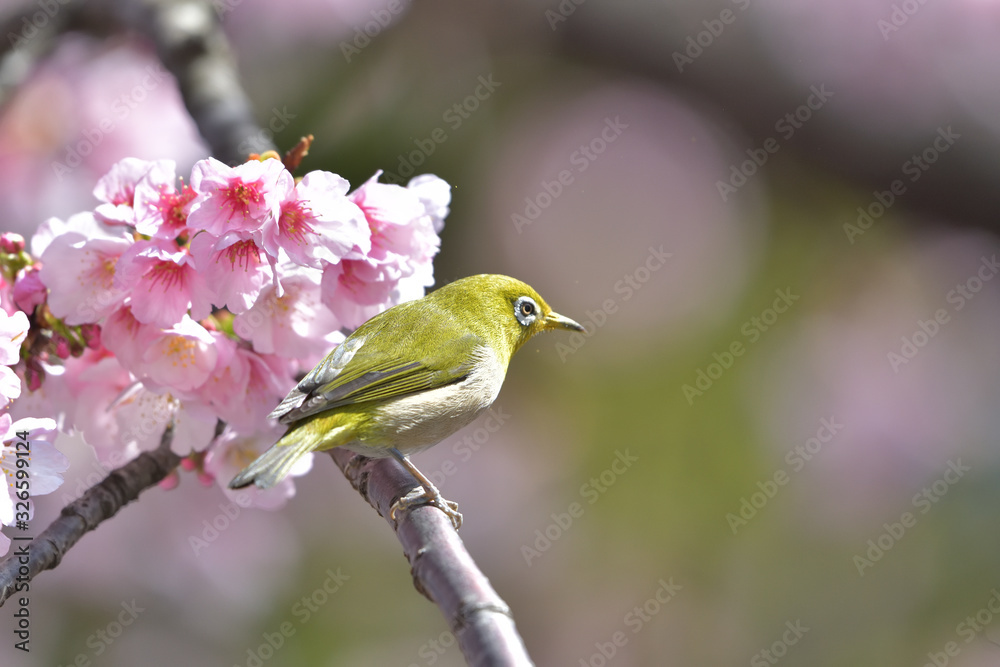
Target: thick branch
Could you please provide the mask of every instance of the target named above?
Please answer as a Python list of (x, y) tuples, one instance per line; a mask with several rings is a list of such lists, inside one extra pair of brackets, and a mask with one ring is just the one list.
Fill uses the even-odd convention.
[(395, 501), (417, 486), (416, 481), (393, 459), (369, 459), (336, 447), (330, 454), (354, 487), (393, 527), (408, 559), (416, 588), (440, 607), (470, 667), (533, 664), (517, 631), (510, 610), (475, 564), (447, 516), (433, 506), (419, 506), (397, 515), (396, 521), (389, 519), (390, 509)]
[[(20, 562), (15, 549), (0, 565), (0, 605), (14, 593), (16, 583), (29, 581), (42, 571), (56, 567), (69, 549), (79, 541), (82, 536), (113, 516), (125, 505), (138, 497), (143, 490), (156, 484), (179, 465), (180, 458), (170, 450), (173, 432), (172, 424), (165, 431), (158, 449), (145, 453), (109, 474), (103, 481), (90, 488), (79, 498), (65, 507), (57, 519), (29, 543), (27, 564)], [(21, 571), (24, 566), (28, 572)]]

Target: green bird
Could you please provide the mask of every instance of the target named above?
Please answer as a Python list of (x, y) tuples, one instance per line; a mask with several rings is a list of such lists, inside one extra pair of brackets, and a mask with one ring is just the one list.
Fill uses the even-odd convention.
[(493, 403), (501, 388), (512, 355), (534, 335), (550, 329), (586, 330), (578, 323), (554, 312), (534, 289), (519, 280), (501, 275), (482, 274), (460, 279), (416, 300), (394, 306), (368, 320), (310, 371), (268, 417), (290, 426), (280, 440), (236, 476), (228, 486), (236, 490), (253, 484), (264, 490), (280, 482), (305, 453), (339, 447), (373, 458), (395, 457), (422, 486), (394, 503), (391, 514), (421, 504), (432, 504), (448, 514), (457, 530), (462, 521), (456, 504), (444, 499), (432, 483), (407, 459), (409, 455), (427, 449), (468, 424)]

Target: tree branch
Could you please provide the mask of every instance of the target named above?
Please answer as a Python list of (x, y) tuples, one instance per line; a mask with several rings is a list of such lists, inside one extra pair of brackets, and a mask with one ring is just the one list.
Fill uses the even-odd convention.
[(141, 492), (159, 482), (179, 464), (181, 458), (170, 450), (174, 428), (170, 423), (164, 433), (159, 447), (151, 452), (145, 452), (125, 465), (111, 472), (104, 480), (87, 490), (82, 496), (65, 507), (58, 518), (28, 544), (27, 564), (20, 561), (14, 549), (0, 565), (0, 605), (15, 592), (16, 583), (29, 581), (42, 571), (56, 567), (68, 550), (80, 540), (82, 536), (113, 516), (124, 506), (137, 498)]
[(354, 487), (393, 527), (410, 564), (415, 588), (440, 607), (470, 666), (533, 665), (517, 629), (509, 608), (496, 592), (470, 556), (448, 517), (434, 506), (419, 506), (397, 515), (396, 521), (388, 519), (393, 502), (419, 485), (394, 459), (369, 459), (336, 447), (329, 454)]

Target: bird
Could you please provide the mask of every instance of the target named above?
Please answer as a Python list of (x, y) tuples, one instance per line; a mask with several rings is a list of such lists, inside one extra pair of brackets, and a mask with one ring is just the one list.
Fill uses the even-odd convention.
[(555, 328), (585, 333), (585, 328), (572, 319), (555, 313), (534, 289), (520, 280), (499, 274), (479, 274), (455, 280), (418, 299), (395, 305), (363, 323), (305, 376), (267, 417), (289, 427), (278, 441), (234, 477), (228, 488), (239, 489), (252, 485), (265, 490), (280, 482), (304, 454), (340, 446), (369, 458), (394, 458), (421, 484), (391, 506), (390, 519), (399, 511), (426, 504), (441, 508), (458, 530), (463, 520), (456, 503), (444, 499), (438, 489), (409, 461), (409, 456), (429, 448), (465, 426), (492, 405), (500, 392), (512, 355), (535, 335)]

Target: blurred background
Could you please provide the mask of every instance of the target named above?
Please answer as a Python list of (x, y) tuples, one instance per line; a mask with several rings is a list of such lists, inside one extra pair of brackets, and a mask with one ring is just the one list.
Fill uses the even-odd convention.
[[(317, 137), (304, 169), (330, 169), (359, 185), (379, 168), (394, 183), (431, 171), (454, 185), (435, 276), (439, 284), (473, 273), (502, 272), (532, 283), (555, 309), (588, 325), (588, 335), (536, 337), (514, 360), (493, 414), (414, 459), (466, 515), (462, 539), (510, 607), (530, 653), (538, 665), (950, 665), (972, 667), (1000, 664), (1000, 456), (1000, 290), (997, 229), (1000, 222), (1000, 3), (988, 0), (793, 2), (743, 0), (703, 2), (374, 0), (216, 1), (261, 127), (283, 151), (309, 132)], [(462, 665), (464, 661), (437, 608), (416, 592), (396, 538), (323, 456), (280, 511), (234, 510), (217, 487), (205, 488), (189, 473), (172, 492), (155, 488), (79, 543), (56, 569), (31, 582), (32, 653), (0, 646), (3, 665)], [(0, 191), (6, 228), (29, 234), (43, 219), (92, 208), (95, 179), (122, 157), (174, 158), (183, 172), (207, 150), (149, 46), (135, 37), (68, 34), (0, 107)], [(39, 500), (38, 526), (105, 473), (87, 447), (68, 437), (61, 446), (73, 460), (64, 488)]]

